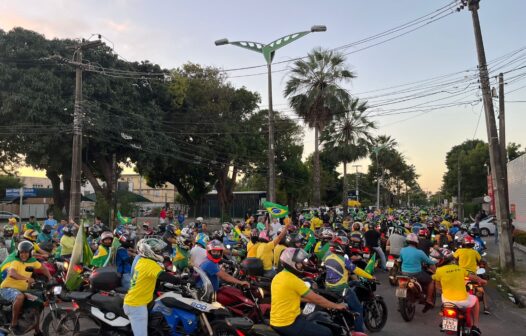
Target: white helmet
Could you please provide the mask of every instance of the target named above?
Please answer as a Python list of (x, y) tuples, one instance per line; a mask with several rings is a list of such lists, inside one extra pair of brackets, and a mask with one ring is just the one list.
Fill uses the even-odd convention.
[(196, 220), (196, 222), (202, 222), (203, 221), (203, 217), (197, 217)]
[(137, 251), (140, 256), (153, 260), (157, 262), (163, 262), (164, 259), (162, 255), (162, 251), (167, 245), (163, 240), (155, 238), (147, 238), (139, 241), (137, 245)]
[(411, 242), (417, 244), (419, 243), (419, 240), (417, 235), (413, 233), (409, 233), (411, 234), (408, 234), (406, 238), (406, 242)]

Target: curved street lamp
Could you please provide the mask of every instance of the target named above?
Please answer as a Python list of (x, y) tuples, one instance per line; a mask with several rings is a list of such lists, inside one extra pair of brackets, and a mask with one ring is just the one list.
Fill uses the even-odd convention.
[(268, 94), (269, 142), (268, 165), (268, 193), (267, 197), (271, 202), (275, 202), (275, 165), (274, 142), (274, 117), (272, 99), (272, 89), (271, 64), (275, 55), (275, 51), (295, 41), (304, 36), (314, 32), (324, 32), (328, 29), (323, 25), (313, 25), (310, 30), (290, 34), (277, 39), (267, 44), (257, 42), (245, 41), (235, 41), (231, 42), (226, 38), (220, 39), (215, 41), (215, 46), (220, 46), (229, 44), (243, 48), (263, 54), (264, 57), (267, 64), (268, 78)]

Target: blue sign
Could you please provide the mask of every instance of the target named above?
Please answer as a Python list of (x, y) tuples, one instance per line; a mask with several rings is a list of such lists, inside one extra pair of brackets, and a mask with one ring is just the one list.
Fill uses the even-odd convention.
[[(10, 188), (6, 189), (6, 197), (19, 197), (20, 195), (20, 189), (19, 189)], [(36, 194), (36, 190), (33, 188), (23, 188), (23, 196), (28, 197), (34, 197), (38, 194)]]

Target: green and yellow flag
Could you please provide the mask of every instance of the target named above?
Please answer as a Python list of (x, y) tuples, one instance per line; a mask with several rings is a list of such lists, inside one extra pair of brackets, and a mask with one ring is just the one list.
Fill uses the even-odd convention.
[(71, 291), (77, 290), (80, 285), (82, 281), (82, 265), (90, 265), (93, 254), (89, 246), (83, 224), (79, 229), (76, 237), (69, 265), (66, 276), (66, 280), (65, 284), (67, 289)]
[(371, 257), (364, 270), (366, 272), (372, 275), (374, 272), (376, 264), (376, 253), (373, 253)]
[(120, 224), (124, 225), (126, 224), (130, 224), (132, 221), (133, 220), (129, 217), (123, 217), (120, 212), (120, 210), (118, 210), (117, 214), (117, 218), (120, 223)]
[(286, 216), (287, 216), (289, 211), (287, 206), (282, 206), (282, 205), (266, 201), (262, 204), (272, 217), (277, 218), (282, 218)]

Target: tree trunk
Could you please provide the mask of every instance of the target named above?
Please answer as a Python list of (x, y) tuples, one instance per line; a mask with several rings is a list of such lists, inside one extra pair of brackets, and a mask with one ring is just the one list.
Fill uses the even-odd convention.
[(344, 214), (347, 214), (348, 207), (347, 194), (348, 189), (347, 172), (347, 163), (345, 160), (343, 163), (343, 197), (342, 199)]
[(319, 143), (319, 126), (315, 126), (315, 146), (313, 168), (313, 207), (319, 207), (321, 203), (321, 171), (320, 166)]
[(64, 187), (63, 206), (64, 208), (65, 206), (65, 213), (69, 215), (70, 192), (71, 186), (71, 175), (69, 174), (63, 174), (62, 177), (62, 183)]
[(233, 198), (232, 188), (232, 184), (228, 177), (228, 167), (221, 170), (216, 170), (217, 181), (215, 185), (218, 195), (218, 201), (220, 206), (221, 212), (221, 222), (231, 220), (230, 208)]
[(184, 198), (188, 205), (192, 207), (193, 208), (195, 207), (197, 202), (194, 200), (190, 194), (185, 186), (177, 179), (172, 179), (168, 181), (168, 182), (172, 183), (176, 188), (178, 193)]
[(50, 180), (52, 185), (53, 195), (53, 205), (52, 209), (54, 214), (57, 219), (61, 219), (65, 216), (62, 210), (64, 206), (64, 201), (62, 196), (61, 187), (60, 189), (61, 180), (59, 175), (57, 171), (53, 170), (47, 170), (46, 175)]

